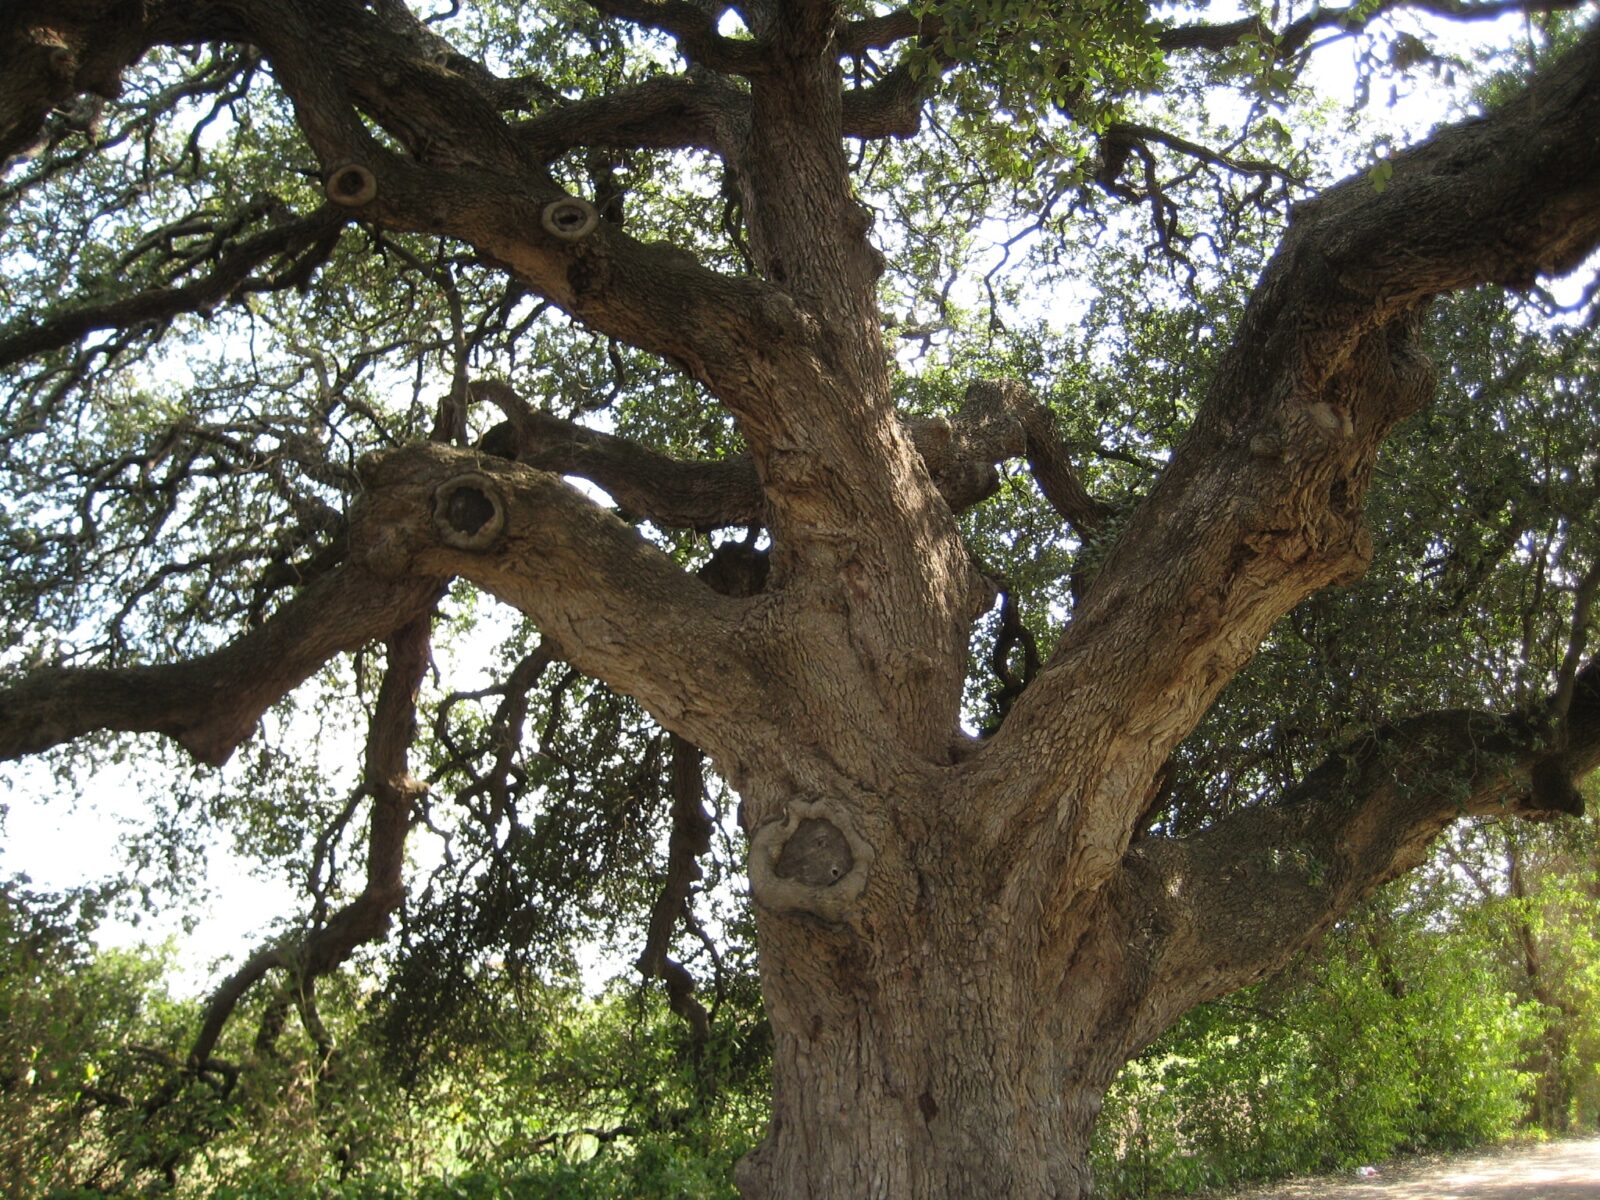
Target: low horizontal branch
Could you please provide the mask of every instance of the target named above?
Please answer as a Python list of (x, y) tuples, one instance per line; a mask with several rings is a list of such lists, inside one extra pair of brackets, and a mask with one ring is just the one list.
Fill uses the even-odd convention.
[(109, 668), (46, 667), (34, 670), (0, 689), (0, 759), (13, 759), (47, 749), (98, 731), (157, 732), (172, 738), (200, 762), (220, 766), (251, 732), (264, 712), (338, 653), (350, 652), (388, 634), (430, 608), (440, 592), (442, 580), (428, 577), (381, 578), (358, 564), (348, 564), (303, 590), (263, 623), (214, 652), (180, 663)]
[(1275, 802), (1230, 815), (1189, 838), (1151, 838), (1135, 843), (1123, 867), (1137, 905), (1153, 910), (1164, 933), (1154, 952), (1154, 977), (1140, 1041), (1146, 1041), (1188, 1007), (1265, 976), (1312, 943), (1373, 890), (1422, 862), (1433, 840), (1454, 821), (1475, 814), (1546, 819), (1582, 809), (1573, 783), (1600, 765), (1600, 660), (1579, 672), (1560, 744), (1553, 741), (1544, 709), (1505, 714), (1452, 710), (1416, 715), (1336, 750)]

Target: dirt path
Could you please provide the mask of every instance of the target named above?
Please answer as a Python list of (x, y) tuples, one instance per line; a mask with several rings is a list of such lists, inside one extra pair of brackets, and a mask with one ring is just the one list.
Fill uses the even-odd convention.
[(1430, 1156), (1383, 1166), (1376, 1177), (1361, 1179), (1352, 1175), (1300, 1180), (1238, 1193), (1231, 1200), (1600, 1200), (1600, 1137), (1541, 1144), (1517, 1145), (1457, 1156)]

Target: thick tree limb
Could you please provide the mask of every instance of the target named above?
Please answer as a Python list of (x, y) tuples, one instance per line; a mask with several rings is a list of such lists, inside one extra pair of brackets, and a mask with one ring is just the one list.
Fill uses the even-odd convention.
[(32, 149), (51, 110), (66, 105), (85, 92), (108, 98), (120, 94), (122, 72), (146, 51), (150, 43), (140, 6), (117, 0), (15, 0), (0, 11), (0, 165)]
[(176, 664), (117, 668), (45, 668), (31, 672), (0, 691), (0, 758), (18, 758), (96, 731), (159, 732), (175, 740), (200, 762), (219, 766), (251, 732), (264, 712), (336, 654), (353, 651), (429, 611), (442, 586), (442, 577), (382, 577), (357, 564), (347, 564), (303, 590), (264, 623), (211, 654)]
[[(631, 440), (598, 431), (532, 408), (502, 381), (482, 380), (472, 383), (474, 397), (493, 401), (510, 419), (485, 438), (479, 449), (552, 473), (583, 477), (606, 491), (628, 517), (646, 519), (663, 528), (716, 529), (766, 523), (766, 502), (754, 461), (745, 455), (719, 460), (686, 460), (662, 454)], [(1003, 399), (972, 400), (983, 385), (975, 385), (956, 420), (918, 419), (906, 422), (906, 430), (951, 512), (962, 512), (992, 495), (998, 486), (995, 464), (1027, 453), (1047, 495), (1074, 527), (1091, 524), (1109, 510), (1084, 492), (1054, 433), (1052, 416), (1025, 388), (1005, 392)]]
[[(1458, 818), (1475, 814), (1553, 815), (1543, 804), (1533, 772), (1550, 757), (1541, 712), (1506, 716), (1452, 710), (1415, 716), (1334, 754), (1275, 803), (1228, 816), (1191, 838), (1141, 840), (1124, 861), (1132, 911), (1154, 913), (1153, 925), (1163, 931), (1153, 951), (1152, 980), (1132, 1043), (1142, 1046), (1191, 1006), (1260, 978), (1283, 965), (1374, 889), (1420, 863), (1437, 834)], [(1582, 671), (1571, 707), (1568, 753), (1562, 762), (1568, 781), (1600, 767), (1600, 661)]]
[(749, 95), (722, 76), (709, 72), (692, 72), (679, 76), (661, 76), (605, 95), (559, 104), (515, 126), (517, 136), (539, 161), (546, 163), (575, 148), (592, 145), (649, 149), (702, 149), (727, 159), (734, 156), (749, 115)]
[[(1349, 179), (1302, 208), (1261, 280), (1195, 425), (1101, 569), (1049, 664), (984, 751), (1008, 779), (1032, 770), (1039, 784), (1031, 799), (1067, 860), (1063, 874), (1090, 887), (1116, 867), (1131, 834), (1141, 790), (1282, 613), (1318, 587), (1360, 574), (1371, 553), (1360, 510), (1378, 447), (1390, 428), (1432, 394), (1432, 369), (1415, 340), (1421, 314), (1431, 296), (1484, 281), (1528, 285), (1538, 274), (1570, 268), (1600, 242), (1600, 33), (1597, 27), (1523, 94), (1485, 117), (1450, 127), (1393, 160), (1393, 181), (1380, 191), (1364, 175)], [(995, 837), (1014, 837), (1015, 821), (996, 815)]]
[(838, 39), (841, 53), (852, 56), (865, 54), (869, 51), (886, 49), (898, 42), (913, 37), (935, 37), (944, 29), (944, 22), (935, 14), (920, 15), (909, 8), (901, 8), (887, 13), (859, 19), (847, 23), (839, 32)]
[(597, 11), (667, 33), (675, 39), (682, 54), (693, 63), (732, 74), (753, 75), (769, 69), (770, 63), (764, 48), (759, 42), (724, 37), (716, 29), (716, 11), (684, 0), (588, 0)]
[(516, 607), (557, 643), (564, 660), (642, 702), (664, 725), (723, 757), (724, 769), (739, 756), (723, 716), (731, 705), (758, 717), (770, 709), (770, 686), (749, 656), (740, 629), (746, 603), (721, 597), (639, 536), (636, 531), (553, 475), (508, 461), (436, 445), (418, 445), (362, 461), (365, 501), (351, 517), (351, 550), (368, 568), (394, 577), (459, 575)]

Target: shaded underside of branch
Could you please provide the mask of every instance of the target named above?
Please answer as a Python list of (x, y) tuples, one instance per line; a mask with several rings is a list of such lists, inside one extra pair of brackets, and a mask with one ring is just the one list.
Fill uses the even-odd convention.
[(304, 589), (262, 624), (212, 653), (181, 663), (117, 668), (44, 668), (29, 673), (0, 691), (0, 758), (14, 758), (38, 752), (93, 731), (158, 732), (172, 738), (200, 762), (220, 766), (253, 729), (263, 713), (335, 655), (350, 652), (387, 635), (431, 608), (443, 584), (438, 577), (383, 578), (356, 564), (348, 564)]
[[(1580, 671), (1567, 715), (1565, 745), (1552, 745), (1548, 710), (1502, 715), (1457, 710), (1415, 715), (1334, 753), (1276, 802), (1230, 815), (1188, 839), (1151, 838), (1135, 844), (1124, 865), (1122, 881), (1131, 910), (1150, 911), (1163, 934), (1152, 952), (1153, 984), (1135, 1041), (1142, 1045), (1190, 1006), (1249, 983), (1279, 968), (1376, 888), (1417, 865), (1438, 833), (1463, 816), (1489, 814), (1548, 819), (1575, 810), (1573, 782), (1600, 766), (1600, 660)], [(1561, 788), (1549, 787), (1550, 774), (1560, 775)]]

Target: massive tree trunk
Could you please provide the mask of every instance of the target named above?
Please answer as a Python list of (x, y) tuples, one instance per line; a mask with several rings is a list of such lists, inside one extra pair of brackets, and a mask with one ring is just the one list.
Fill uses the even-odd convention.
[[(1573, 779), (1600, 759), (1600, 668), (1573, 668), (1552, 707), (1509, 714), (1417, 714), (1331, 755), (1290, 792), (1182, 838), (1146, 836), (1143, 823), (1170, 756), (1283, 613), (1318, 588), (1359, 575), (1372, 553), (1361, 508), (1382, 439), (1429, 398), (1433, 374), (1415, 339), (1429, 301), (1445, 291), (1570, 268), (1600, 242), (1600, 33), (1592, 32), (1519, 98), (1394, 158), (1387, 188), (1356, 177), (1299, 208), (1187, 437), (1081, 592), (1062, 641), (994, 736), (978, 743), (957, 728), (971, 623), (994, 593), (963, 547), (954, 511), (984, 496), (996, 462), (1024, 455), (1063, 521), (1086, 535), (1108, 516), (1079, 484), (1044, 414), (1015, 383), (976, 385), (959, 420), (911, 425), (896, 415), (875, 290), (880, 267), (841, 141), (915, 126), (914, 73), (847, 90), (840, 55), (924, 31), (909, 13), (851, 24), (826, 0), (750, 5), (752, 39), (725, 39), (699, 6), (606, 0), (597, 8), (669, 31), (704, 69), (509, 122), (511, 84), (459, 60), (401, 4), (338, 2), (111, 6), (86, 0), (52, 25), (40, 4), (19, 5), (13, 23), (39, 36), (11, 54), (0, 104), (0, 153), (25, 145), (50, 103), (118, 72), (152, 45), (222, 37), (259, 46), (322, 168), (329, 205), (377, 228), (455, 238), (594, 330), (675, 362), (737, 419), (747, 457), (688, 465), (561, 422), (496, 389), (518, 461), (432, 442), (368, 456), (337, 566), (228, 648), (179, 666), (38, 672), (0, 693), (0, 753), (29, 754), (98, 728), (160, 730), (209, 763), (226, 760), (266, 707), (336, 653), (389, 636), (393, 679), (369, 769), (392, 836), (412, 793), (404, 751), (431, 605), (451, 578), (467, 580), (529, 616), (552, 654), (638, 700), (667, 729), (703, 750), (742, 798), (765, 993), (776, 1041), (773, 1130), (739, 1175), (752, 1200), (863, 1195), (901, 1200), (988, 1196), (1079, 1198), (1090, 1192), (1087, 1147), (1102, 1095), (1119, 1067), (1192, 1005), (1263, 976), (1422, 852), (1460, 814), (1570, 809)], [(716, 153), (741, 199), (755, 275), (728, 276), (608, 225), (558, 185), (551, 163), (573, 146), (617, 142)], [(697, 530), (759, 520), (772, 536), (771, 570), (760, 587), (713, 587), (561, 480), (580, 473), (616, 490), (634, 516)], [(206, 288), (143, 297), (138, 312), (157, 317), (326, 232), (328, 212), (238, 253)], [(0, 345), (4, 362), (127, 318), (127, 308), (87, 306)], [(396, 899), (397, 846), (374, 859), (361, 928), (380, 928)], [(1166, 38), (1168, 50), (1238, 40), (1232, 26)]]
[(751, 1198), (848, 1195), (910, 1197), (1026, 1196), (1075, 1198), (1089, 1195), (1088, 1146), (1103, 1094), (1121, 1063), (1121, 1037), (1131, 1005), (1116, 963), (1078, 952), (1065, 962), (1041, 962), (1037, 947), (1018, 947), (1015, 923), (978, 919), (962, 905), (953, 913), (931, 898), (912, 918), (911, 944), (894, 965), (882, 964), (823, 931), (808, 932), (804, 946), (784, 946), (765, 961), (764, 981), (775, 1038), (773, 1123), (767, 1142), (744, 1162), (738, 1176), (742, 1193)]

